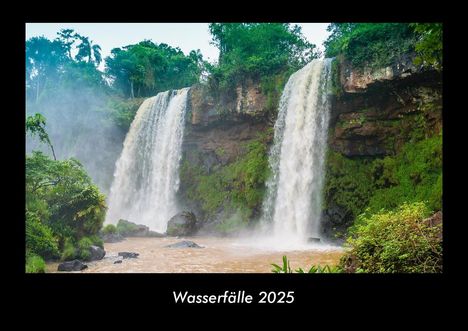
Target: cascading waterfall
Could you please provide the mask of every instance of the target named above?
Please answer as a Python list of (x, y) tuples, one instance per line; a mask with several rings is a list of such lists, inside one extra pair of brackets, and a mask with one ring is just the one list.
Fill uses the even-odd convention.
[(179, 168), (184, 127), (185, 116), (189, 87), (185, 89), (162, 92), (153, 97), (146, 99), (139, 108), (124, 142), (124, 146), (120, 157), (117, 162), (108, 202), (109, 206), (106, 218), (106, 223), (116, 223), (120, 218), (139, 224), (143, 224), (156, 231), (162, 232), (166, 230), (168, 220), (177, 212), (176, 195), (179, 185)]
[(278, 116), (275, 126), (274, 140), (269, 157), (272, 174), (267, 183), (267, 190), (266, 197), (263, 203), (263, 218), (264, 222), (273, 226), (274, 237), (283, 241), (305, 243), (308, 237), (320, 237), (320, 219), (324, 170), (324, 160), (326, 151), (329, 116), (328, 86), (330, 73), (331, 59), (314, 60), (292, 75), (287, 82), (281, 97)]

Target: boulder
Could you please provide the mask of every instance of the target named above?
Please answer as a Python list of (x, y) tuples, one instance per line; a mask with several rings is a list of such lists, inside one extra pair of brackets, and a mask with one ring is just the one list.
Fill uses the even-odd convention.
[(118, 234), (125, 237), (163, 237), (166, 235), (150, 230), (149, 227), (141, 224), (138, 224), (122, 219), (118, 221), (117, 228)]
[(166, 233), (171, 236), (187, 236), (191, 235), (195, 232), (196, 228), (196, 217), (194, 213), (185, 211), (179, 213), (174, 216), (169, 220)]
[(59, 264), (57, 270), (60, 271), (80, 271), (87, 268), (88, 266), (80, 261), (78, 260), (75, 260), (71, 261), (67, 261)]
[(88, 260), (90, 261), (99, 260), (103, 259), (106, 253), (105, 250), (98, 246), (94, 246), (94, 245), (90, 247), (90, 257)]
[(120, 252), (119, 251), (118, 256), (122, 256), (124, 258), (122, 259), (133, 258), (137, 258), (139, 255), (139, 253), (131, 252)]
[(106, 234), (101, 234), (101, 238), (104, 242), (105, 243), (114, 243), (123, 241), (125, 238), (119, 233), (108, 233)]
[(181, 241), (179, 242), (165, 246), (165, 247), (170, 248), (204, 248), (201, 246), (192, 241)]

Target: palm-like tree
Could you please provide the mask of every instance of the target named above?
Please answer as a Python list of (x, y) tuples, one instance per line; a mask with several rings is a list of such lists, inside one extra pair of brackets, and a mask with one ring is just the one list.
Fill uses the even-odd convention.
[(76, 34), (77, 39), (79, 39), (81, 43), (77, 46), (78, 52), (76, 56), (76, 60), (80, 61), (87, 57), (89, 63), (95, 63), (98, 67), (102, 60), (101, 51), (101, 47), (97, 44), (93, 44), (91, 40), (87, 37), (82, 36), (78, 34)]

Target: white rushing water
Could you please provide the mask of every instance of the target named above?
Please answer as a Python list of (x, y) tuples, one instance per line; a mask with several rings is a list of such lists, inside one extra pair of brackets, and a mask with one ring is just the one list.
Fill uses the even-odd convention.
[(184, 127), (188, 88), (166, 91), (145, 100), (139, 108), (124, 142), (124, 146), (120, 157), (117, 162), (108, 202), (109, 207), (106, 217), (106, 223), (116, 224), (119, 219), (124, 219), (139, 224), (143, 224), (156, 231), (163, 232), (167, 229), (167, 221), (177, 212), (176, 195), (179, 185), (179, 168)]
[(292, 75), (289, 79), (282, 94), (279, 107), (278, 117), (275, 126), (274, 142), (270, 152), (269, 160), (272, 171), (272, 175), (267, 182), (267, 193), (263, 205), (263, 222), (272, 225), (273, 235), (271, 239), (277, 243), (305, 244), (308, 237), (320, 237), (320, 220), (324, 171), (324, 162), (326, 150), (329, 119), (329, 100), (328, 87), (331, 63), (331, 58), (322, 60), (314, 60)]

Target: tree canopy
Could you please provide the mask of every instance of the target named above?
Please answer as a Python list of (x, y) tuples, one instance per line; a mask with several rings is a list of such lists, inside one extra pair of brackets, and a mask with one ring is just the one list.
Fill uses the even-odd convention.
[(303, 35), (299, 26), (292, 26), (287, 23), (212, 23), (209, 27), (212, 38), (212, 43), (220, 50), (218, 65), (209, 67), (213, 78), (222, 86), (230, 86), (249, 78), (257, 80), (262, 77), (277, 74), (290, 68), (298, 69), (314, 58), (319, 56), (315, 46), (307, 41)]
[(415, 53), (415, 64), (421, 64), (427, 66), (433, 66), (440, 70), (442, 62), (442, 23), (331, 23), (327, 29), (331, 34), (324, 43), (326, 57), (332, 57), (342, 54), (354, 65), (358, 67), (368, 66), (373, 67), (381, 67), (389, 65), (404, 54)]
[(122, 91), (125, 96), (136, 97), (155, 95), (159, 92), (171, 89), (177, 89), (189, 86), (199, 81), (204, 63), (202, 56), (199, 50), (190, 52), (189, 55), (185, 55), (179, 48), (174, 48), (164, 43), (156, 44), (149, 40), (145, 40), (137, 44), (113, 49), (110, 56), (106, 58), (106, 74), (112, 78), (114, 87)]

